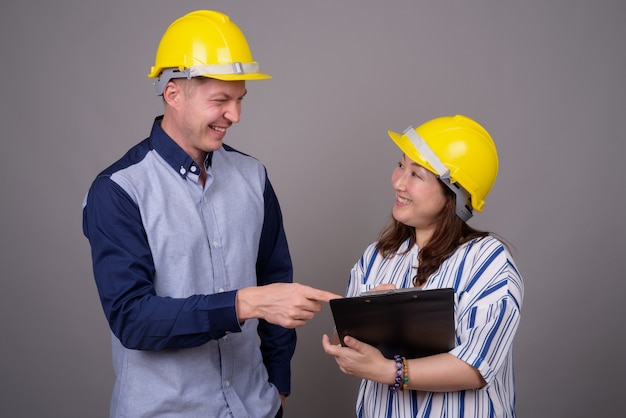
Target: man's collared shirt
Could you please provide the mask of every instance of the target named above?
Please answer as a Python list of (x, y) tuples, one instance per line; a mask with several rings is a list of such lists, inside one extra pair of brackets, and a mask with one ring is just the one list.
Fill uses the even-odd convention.
[(292, 280), (292, 268), (279, 205), (263, 165), (255, 159), (226, 145), (208, 155), (204, 165), (208, 174), (204, 188), (198, 181), (200, 168), (161, 128), (157, 117), (150, 136), (96, 177), (83, 203), (83, 230), (91, 245), (94, 273), (102, 305), (112, 331), (113, 360), (116, 379), (111, 405), (111, 416), (223, 417), (273, 417), (280, 406), (279, 392), (288, 393), (290, 389), (290, 361), (295, 348), (295, 332), (258, 320), (249, 320), (240, 325), (235, 308), (236, 293), (239, 288)]

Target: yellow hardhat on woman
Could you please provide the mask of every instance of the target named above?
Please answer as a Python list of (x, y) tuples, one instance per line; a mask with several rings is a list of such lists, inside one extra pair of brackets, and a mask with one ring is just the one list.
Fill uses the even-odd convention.
[(216, 11), (206, 10), (199, 10), (189, 13), (174, 21), (166, 30), (159, 44), (155, 59), (155, 63), (147, 77), (159, 79), (154, 83), (158, 94), (162, 94), (165, 86), (170, 79), (175, 78), (208, 77), (227, 81), (267, 79), (272, 77), (267, 74), (260, 72), (258, 63), (254, 61), (246, 39), (239, 27), (233, 23), (227, 15)]
[(482, 212), (484, 200), (494, 184), (498, 171), (498, 159), (496, 147), (489, 133), (477, 122), (463, 115), (437, 117), (415, 128), (409, 127), (402, 135), (388, 130), (388, 134), (408, 158), (423, 166), (440, 178), (457, 195), (457, 215), (466, 222), (472, 215), (472, 208)]

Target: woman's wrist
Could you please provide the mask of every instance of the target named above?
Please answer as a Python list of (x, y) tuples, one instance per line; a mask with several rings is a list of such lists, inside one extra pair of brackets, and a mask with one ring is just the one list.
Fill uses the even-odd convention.
[(394, 383), (389, 385), (389, 391), (394, 394), (402, 388), (403, 380), (403, 362), (402, 357), (396, 354), (393, 359), (395, 368), (394, 371)]

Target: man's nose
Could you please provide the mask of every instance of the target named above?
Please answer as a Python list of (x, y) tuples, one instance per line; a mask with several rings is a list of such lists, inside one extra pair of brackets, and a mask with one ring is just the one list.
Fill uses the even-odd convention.
[(233, 123), (235, 123), (239, 122), (240, 118), (241, 111), (240, 104), (238, 103), (230, 103), (226, 109), (224, 115), (224, 117), (228, 120)]

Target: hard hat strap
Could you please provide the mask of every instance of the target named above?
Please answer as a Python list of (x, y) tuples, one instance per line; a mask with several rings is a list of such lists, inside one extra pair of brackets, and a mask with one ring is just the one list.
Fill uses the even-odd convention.
[(259, 64), (255, 62), (248, 63), (234, 62), (235, 63), (206, 65), (199, 65), (186, 68), (181, 70), (177, 68), (167, 68), (163, 70), (154, 84), (157, 95), (162, 95), (166, 84), (172, 79), (177, 78), (185, 78), (190, 79), (194, 77), (216, 75), (242, 74), (259, 72)]
[(450, 179), (450, 170), (445, 166), (419, 134), (415, 130), (411, 125), (403, 132), (407, 137), (415, 148), (421, 155), (434, 169), (439, 177)]
[(456, 206), (455, 211), (457, 215), (462, 221), (467, 222), (473, 215), (473, 213), (470, 207), (469, 208), (470, 197), (466, 190), (457, 183), (451, 183), (448, 178), (440, 178), (445, 185), (456, 195)]
[(473, 215), (471, 208), (468, 205), (470, 198), (469, 193), (457, 183), (452, 181), (450, 175), (450, 171), (441, 161), (419, 134), (415, 130), (411, 125), (403, 132), (423, 158), (432, 166), (439, 178), (456, 196), (456, 214), (466, 223)]

